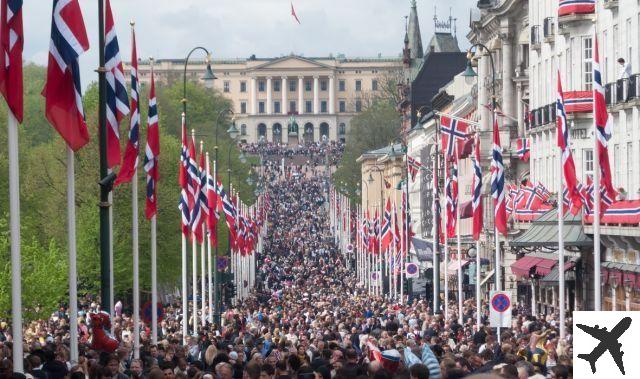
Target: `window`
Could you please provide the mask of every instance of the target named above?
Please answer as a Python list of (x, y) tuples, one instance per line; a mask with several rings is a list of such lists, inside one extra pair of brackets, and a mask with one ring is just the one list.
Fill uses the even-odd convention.
[(340, 100), (339, 103), (339, 112), (343, 113), (346, 112), (346, 102), (344, 100)]
[(265, 103), (262, 101), (261, 100), (258, 104), (259, 112), (261, 114), (265, 113)]
[(310, 91), (312, 90), (312, 81), (310, 80), (306, 80), (305, 83), (305, 91), (309, 92)]
[(242, 93), (246, 93), (247, 91), (247, 85), (246, 81), (241, 81), (240, 84), (240, 92)]
[(240, 113), (242, 114), (246, 114), (247, 112), (247, 103), (245, 102), (241, 102), (240, 105)]
[(305, 112), (307, 113), (311, 113), (313, 112), (312, 101), (306, 101), (305, 104)]
[(247, 134), (247, 128), (246, 124), (242, 124), (241, 127), (241, 134), (242, 136), (246, 136)]
[(356, 100), (355, 105), (355, 112), (361, 112), (362, 108), (362, 101), (360, 100)]
[(289, 112), (294, 113), (296, 113), (297, 112), (296, 103), (295, 101), (290, 101), (289, 108)]
[(228, 81), (224, 81), (223, 84), (223, 91), (226, 93), (230, 92), (230, 82)]
[(273, 83), (273, 88), (274, 92), (280, 92), (281, 88), (281, 81), (277, 80), (276, 79)]
[(341, 92), (345, 92), (346, 90), (346, 84), (345, 80), (339, 80), (338, 87), (339, 85), (339, 91)]
[(323, 101), (325, 100), (321, 101), (321, 110), (320, 108), (321, 113), (327, 113), (327, 101)]
[(377, 91), (378, 89), (378, 83), (377, 79), (373, 79), (372, 82), (372, 89), (373, 91)]
[(361, 80), (356, 80), (355, 83), (355, 90), (357, 91), (361, 91), (362, 87), (362, 83)]
[(583, 68), (584, 86), (584, 90), (592, 90), (593, 77), (592, 66), (593, 51), (592, 38), (590, 37), (583, 37)]
[(321, 80), (320, 83), (320, 90), (323, 91), (327, 91), (327, 81), (325, 80)]
[(345, 123), (340, 123), (338, 128), (338, 132), (341, 136), (342, 135), (346, 134), (346, 127)]
[(274, 104), (274, 113), (277, 113), (275, 114), (281, 113), (280, 101), (275, 101)]
[(296, 90), (296, 81), (294, 80), (290, 80), (289, 83), (289, 91), (291, 92), (295, 92)]
[(594, 158), (592, 149), (584, 149), (583, 152), (583, 164), (585, 176), (585, 184), (586, 182), (586, 176), (592, 176), (594, 167), (593, 164), (594, 164), (593, 160)]
[(633, 67), (632, 62), (632, 44), (631, 35), (632, 25), (631, 18), (626, 19), (626, 40), (627, 48), (626, 57), (623, 57), (626, 59), (626, 63), (627, 63)]
[(261, 80), (259, 81), (258, 82), (258, 91), (261, 92), (265, 92), (265, 81)]

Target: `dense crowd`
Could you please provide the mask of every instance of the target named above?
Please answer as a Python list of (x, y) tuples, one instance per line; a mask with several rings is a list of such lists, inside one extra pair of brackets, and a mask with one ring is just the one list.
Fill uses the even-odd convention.
[[(236, 378), (265, 379), (276, 378), (323, 379), (374, 378), (449, 379), (481, 374), (499, 378), (572, 378), (572, 348), (570, 327), (566, 339), (559, 339), (555, 315), (536, 317), (516, 309), (512, 328), (502, 329), (500, 336), (486, 325), (475, 326), (475, 301), (471, 299), (464, 303), (463, 323), (459, 325), (456, 302), (449, 304), (448, 320), (440, 310), (434, 315), (428, 300), (420, 296), (408, 296), (400, 303), (369, 295), (350, 270), (343, 254), (334, 244), (326, 211), (326, 177), (314, 166), (283, 167), (271, 161), (265, 165), (264, 180), (270, 198), (264, 254), (257, 257), (257, 288), (249, 298), (223, 310), (221, 326), (208, 322), (198, 335), (187, 336), (183, 345), (180, 303), (166, 305), (157, 345), (150, 343), (150, 326), (142, 324), (140, 359), (133, 359), (133, 323), (129, 312), (119, 303), (116, 310), (114, 335), (122, 342), (115, 354), (101, 354), (91, 349), (87, 313), (99, 310), (99, 305), (88, 300), (80, 306), (80, 359), (73, 363), (69, 356), (68, 316), (63, 308), (47, 319), (25, 325), (25, 374), (30, 378), (44, 379), (75, 378), (225, 379)], [(3, 322), (0, 331), (0, 377), (12, 377), (12, 345), (9, 326)], [(488, 325), (488, 315), (485, 308), (481, 319)]]
[(267, 159), (275, 159), (283, 157), (306, 157), (310, 166), (314, 166), (322, 164), (326, 164), (325, 159), (329, 159), (329, 164), (335, 166), (339, 161), (344, 150), (344, 142), (339, 142), (331, 141), (326, 143), (314, 142), (308, 142), (295, 145), (291, 145), (284, 143), (254, 143), (240, 144), (241, 150), (246, 153), (260, 155)]

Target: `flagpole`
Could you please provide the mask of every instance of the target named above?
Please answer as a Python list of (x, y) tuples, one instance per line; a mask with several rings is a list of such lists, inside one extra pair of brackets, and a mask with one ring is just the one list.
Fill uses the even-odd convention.
[[(133, 350), (134, 359), (139, 359), (140, 355), (140, 326), (139, 311), (140, 307), (139, 278), (139, 264), (138, 229), (138, 203), (137, 199), (138, 189), (138, 177), (137, 168), (136, 168), (131, 182), (132, 202), (132, 238), (133, 272), (133, 322), (134, 352)], [(113, 244), (110, 245), (112, 248)]]
[(151, 308), (152, 316), (151, 314), (152, 326), (152, 344), (157, 345), (158, 330), (157, 327), (158, 323), (157, 316), (157, 305), (158, 301), (157, 284), (157, 216), (153, 215), (151, 222)]
[[(207, 236), (206, 234), (207, 242), (207, 263), (208, 261), (207, 269), (208, 273), (207, 277), (208, 291), (208, 314), (211, 325), (216, 323), (213, 317), (214, 291), (213, 289), (212, 266), (211, 236), (214, 231), (209, 229)], [(209, 182), (210, 170), (210, 163), (209, 154), (207, 151), (206, 156), (206, 162), (207, 186)], [(210, 207), (209, 212), (213, 213), (209, 216), (215, 220), (215, 216), (216, 208), (211, 209)], [(216, 181), (215, 176), (213, 176), (213, 180)], [(207, 190), (210, 188), (208, 186)], [(217, 272), (217, 266), (216, 269)]]
[[(462, 270), (461, 247), (460, 218), (459, 192), (459, 190), (457, 194), (456, 219), (457, 248), (457, 254), (458, 268), (457, 272), (458, 286), (457, 292), (458, 298), (458, 322), (461, 326), (463, 323), (463, 302), (462, 295), (463, 297), (462, 286)], [(461, 177), (460, 172), (457, 172), (457, 177), (460, 178)], [(460, 168), (459, 164), (457, 164), (457, 170), (461, 169)], [(456, 160), (457, 158), (457, 146), (456, 144)]]
[(206, 227), (203, 222), (202, 229), (203, 240), (201, 244), (201, 261), (200, 259), (201, 267), (201, 293), (202, 297), (201, 304), (201, 325), (206, 327), (206, 319), (205, 315), (207, 314), (206, 310), (207, 300), (206, 301), (207, 296), (206, 291), (207, 287), (206, 276), (206, 259), (207, 255), (206, 246), (206, 242), (205, 240), (207, 236)]
[[(109, 232), (108, 230), (109, 246), (109, 262), (110, 267), (114, 267), (113, 236), (113, 192), (110, 191), (108, 195), (108, 200), (111, 205), (108, 210), (109, 219), (108, 224)], [(114, 297), (114, 270), (110, 270), (109, 273), (109, 313), (112, 321), (114, 319), (114, 306), (115, 302)], [(111, 332), (114, 333), (115, 331), (115, 323), (112, 323), (111, 328)], [(114, 172), (110, 169), (107, 170), (108, 174)]]
[[(476, 331), (479, 331), (480, 326), (481, 322), (481, 298), (480, 300), (481, 292), (481, 283), (480, 285), (481, 280), (480, 269), (481, 265), (480, 250), (480, 238), (476, 242), (476, 324), (477, 328)], [(482, 201), (482, 198), (479, 199)]]
[[(594, 311), (602, 311), (601, 275), (601, 246), (600, 223), (601, 201), (601, 179), (600, 156), (598, 137), (598, 130), (596, 116), (595, 96), (597, 91), (595, 85), (592, 92), (594, 100), (593, 125), (593, 142), (594, 158), (593, 162), (594, 190), (593, 188), (594, 198), (593, 227), (594, 237), (594, 252), (593, 256), (594, 272)], [(597, 11), (596, 11), (594, 23), (594, 45), (597, 45)], [(599, 57), (599, 50), (595, 52)]]
[[(70, 337), (70, 361), (74, 363), (78, 362), (78, 319), (77, 276), (76, 232), (75, 186), (74, 173), (75, 175), (74, 160), (74, 151), (67, 145), (67, 208), (68, 212), (67, 217), (69, 260), (69, 267), (68, 271), (69, 277), (69, 315), (70, 323), (69, 327)], [(15, 354), (21, 357), (23, 357), (19, 354)]]
[[(20, 212), (19, 166), (19, 158), (18, 121), (11, 110), (7, 110), (8, 139), (9, 181), (10, 215), (11, 261), (11, 275), (12, 325), (13, 347), (13, 352), (23, 352), (22, 321), (21, 260)], [(24, 373), (22, 354), (15, 353), (13, 356), (13, 372)]]
[[(445, 228), (444, 235), (444, 258), (443, 256), (444, 266), (443, 270), (444, 272), (444, 308), (445, 320), (448, 320), (449, 311), (448, 310), (449, 295), (448, 280), (448, 263), (449, 257), (448, 218), (449, 214), (448, 209), (449, 206), (448, 199), (445, 202), (444, 222)], [(445, 158), (445, 175), (449, 175), (447, 167), (448, 163)], [(446, 199), (448, 196), (445, 192)], [(449, 180), (446, 177), (445, 180)], [(445, 190), (446, 193), (446, 187)]]
[(558, 221), (558, 244), (559, 260), (558, 264), (559, 280), (559, 305), (560, 327), (560, 337), (561, 339), (565, 337), (565, 308), (564, 304), (565, 300), (565, 280), (564, 269), (565, 255), (564, 251), (563, 220), (563, 206), (562, 202), (563, 184), (564, 173), (563, 172), (563, 152), (561, 147), (558, 161), (560, 172), (562, 176), (558, 183), (558, 207), (557, 211)]

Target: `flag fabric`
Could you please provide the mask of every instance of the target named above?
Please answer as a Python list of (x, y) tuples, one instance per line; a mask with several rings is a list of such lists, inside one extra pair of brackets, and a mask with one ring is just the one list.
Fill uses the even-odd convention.
[(412, 182), (416, 180), (415, 179), (417, 175), (422, 167), (422, 164), (418, 161), (410, 156), (407, 155), (408, 171), (411, 177)]
[(516, 151), (519, 158), (521, 160), (525, 162), (528, 162), (530, 157), (530, 146), (529, 139), (527, 138), (518, 138), (517, 140)]
[(456, 233), (457, 214), (458, 198), (458, 182), (457, 161), (454, 160), (451, 168), (449, 171), (449, 164), (446, 165), (447, 173), (445, 194), (446, 192), (446, 201), (447, 221), (446, 225), (447, 237), (450, 238), (455, 237)]
[(206, 189), (207, 183), (206, 173), (204, 169), (205, 161), (205, 155), (203, 149), (203, 143), (200, 144), (199, 159), (199, 164), (196, 168), (196, 172), (197, 178), (195, 182), (195, 191), (194, 204), (191, 217), (191, 229), (196, 239), (199, 243), (203, 243), (203, 235), (202, 226), (208, 212), (208, 206)]
[(559, 0), (558, 16), (563, 16), (573, 14), (589, 14), (595, 12), (595, 0)]
[[(139, 95), (138, 66), (136, 44), (135, 33), (132, 29), (132, 42), (131, 77), (130, 123), (128, 142), (126, 147), (121, 166), (114, 184), (114, 186), (131, 181), (137, 169), (139, 150), (139, 136), (140, 116), (138, 103)], [(152, 83), (153, 81), (153, 72), (152, 74)], [(155, 94), (154, 99), (155, 102)]]
[(393, 238), (395, 246), (395, 248), (397, 252), (401, 252), (402, 250), (402, 234), (400, 231), (400, 227), (397, 212), (398, 214), (397, 205), (395, 201), (394, 200), (393, 209), (393, 217), (394, 229)]
[(0, 5), (1, 9), (0, 14), (0, 42), (1, 46), (0, 57), (0, 91), (5, 99), (9, 108), (18, 121), (22, 124), (23, 118), (23, 63), (22, 59), (24, 42), (22, 10), (23, 0), (1, 0)]
[(556, 122), (557, 126), (557, 146), (561, 149), (562, 155), (563, 176), (565, 185), (567, 189), (569, 199), (573, 207), (580, 208), (581, 204), (580, 195), (577, 189), (577, 180), (575, 166), (570, 147), (569, 134), (566, 112), (565, 113), (564, 102), (560, 73), (558, 70), (557, 81), (557, 91), (556, 112), (557, 118)]
[(206, 218), (207, 228), (209, 232), (209, 236), (211, 243), (214, 247), (217, 246), (217, 242), (216, 230), (218, 221), (220, 217), (218, 211), (218, 197), (217, 193), (215, 189), (215, 184), (213, 176), (210, 169), (209, 165), (207, 165), (207, 183), (206, 188), (207, 206), (209, 210)]
[[(146, 199), (145, 214), (148, 220), (157, 214), (157, 186), (159, 178), (159, 170), (158, 166), (159, 160), (160, 147), (157, 104), (155, 92), (155, 83), (153, 70), (152, 68), (151, 75), (148, 110), (147, 135), (147, 140), (145, 149), (144, 168), (146, 174)], [(137, 145), (136, 148), (136, 156), (135, 160), (137, 161)], [(136, 146), (137, 144), (137, 130), (136, 132)], [(137, 113), (137, 109), (133, 112)]]
[(178, 177), (181, 188), (187, 190), (188, 186), (189, 178), (188, 170), (189, 172), (189, 153), (187, 133), (186, 124), (186, 118), (184, 113), (182, 113), (181, 136), (181, 140), (182, 142), (181, 147), (180, 164), (179, 169), (179, 173)]
[(445, 116), (441, 116), (440, 121), (441, 126), (440, 127), (442, 136), (441, 138), (442, 148), (446, 157), (453, 158), (455, 151), (455, 146), (457, 143), (466, 139), (467, 135), (468, 123)]
[(81, 11), (78, 0), (54, 0), (53, 5), (51, 33), (46, 83), (42, 93), (45, 98), (45, 113), (48, 120), (66, 142), (71, 149), (76, 151), (86, 145), (90, 139), (84, 116), (81, 91), (80, 69), (78, 60), (79, 56), (89, 49), (89, 44)]
[(230, 235), (230, 242), (233, 243), (236, 239), (237, 235), (236, 224), (236, 218), (237, 214), (235, 206), (232, 200), (229, 196), (224, 189), (223, 185), (218, 180), (217, 185), (217, 192), (219, 200), (218, 205), (224, 213), (226, 222)]
[(105, 52), (106, 104), (107, 134), (107, 163), (110, 169), (121, 163), (120, 135), (119, 129), (121, 121), (129, 112), (127, 93), (123, 67), (120, 55), (118, 41), (115, 29), (114, 21), (109, 0), (106, 1), (105, 30)]
[(538, 181), (536, 185), (535, 189), (537, 196), (539, 196), (543, 202), (547, 202), (550, 198), (551, 197), (551, 193), (542, 183)]
[(494, 204), (495, 226), (498, 231), (499, 232), (506, 236), (507, 234), (507, 220), (505, 202), (505, 196), (504, 187), (505, 183), (504, 178), (504, 168), (502, 154), (502, 150), (497, 120), (495, 120), (493, 128), (493, 144), (491, 170), (491, 191)]
[(373, 222), (373, 252), (377, 255), (380, 251), (379, 247), (380, 237), (380, 214), (377, 208), (376, 210)]
[(472, 185), (473, 228), (472, 234), (475, 241), (479, 240), (483, 225), (483, 216), (482, 197), (481, 193), (482, 189), (482, 176), (480, 160), (480, 141), (479, 134), (475, 135), (474, 152), (472, 159), (474, 173)]
[(387, 198), (383, 219), (382, 223), (381, 236), (381, 251), (387, 251), (392, 242), (393, 238), (392, 230), (391, 225), (391, 203), (389, 198)]
[(291, 5), (291, 13), (292, 17), (298, 22), (299, 25), (301, 23), (296, 13), (292, 2)]
[(601, 185), (606, 191), (608, 197), (615, 199), (616, 195), (616, 191), (613, 186), (608, 151), (608, 142), (612, 135), (612, 120), (609, 116), (607, 111), (605, 97), (605, 90), (602, 81), (600, 67), (598, 38), (594, 35), (595, 44), (595, 48), (593, 64), (593, 86), (594, 108), (594, 115), (596, 130), (596, 136), (600, 167), (600, 181)]
[(564, 103), (565, 107), (565, 111), (567, 114), (572, 113), (593, 112), (593, 95), (592, 91), (568, 91), (563, 93)]
[(507, 184), (506, 187), (506, 196), (505, 207), (507, 215), (508, 216), (512, 214), (514, 210), (515, 206), (516, 199), (518, 192), (517, 188), (515, 185), (511, 184)]
[(179, 209), (181, 213), (181, 231), (184, 236), (190, 236), (190, 211), (188, 201), (188, 194), (186, 189), (182, 189), (179, 200)]
[(189, 139), (188, 152), (188, 163), (187, 172), (188, 176), (187, 185), (187, 190), (189, 197), (189, 205), (191, 212), (193, 212), (193, 208), (197, 199), (197, 188), (199, 181), (199, 175), (196, 157), (195, 137), (192, 133), (192, 137), (193, 138)]

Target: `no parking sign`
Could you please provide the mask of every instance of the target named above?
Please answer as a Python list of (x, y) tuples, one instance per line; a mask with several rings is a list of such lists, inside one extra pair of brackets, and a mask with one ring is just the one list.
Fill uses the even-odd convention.
[(490, 314), (490, 327), (504, 327), (508, 328), (511, 327), (512, 314), (511, 291), (490, 291), (490, 300), (489, 304)]

